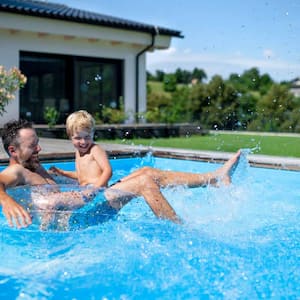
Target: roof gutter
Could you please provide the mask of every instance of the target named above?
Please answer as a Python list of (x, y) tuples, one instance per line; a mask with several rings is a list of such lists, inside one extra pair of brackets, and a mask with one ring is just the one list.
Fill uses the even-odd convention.
[(158, 27), (154, 27), (153, 29), (154, 29), (151, 34), (151, 44), (150, 44), (145, 48), (140, 51), (136, 56), (136, 93), (135, 97), (136, 102), (135, 109), (136, 113), (136, 117), (135, 118), (137, 123), (139, 123), (138, 112), (139, 114), (139, 62), (140, 56), (153, 47), (155, 43), (155, 37), (159, 34), (159, 30)]

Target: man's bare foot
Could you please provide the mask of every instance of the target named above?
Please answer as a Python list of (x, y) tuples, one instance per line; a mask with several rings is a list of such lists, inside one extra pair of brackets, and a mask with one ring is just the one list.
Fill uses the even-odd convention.
[(241, 153), (240, 149), (236, 154), (232, 157), (220, 168), (215, 172), (218, 174), (216, 174), (220, 182), (224, 185), (229, 185), (231, 182), (231, 177), (234, 172), (240, 157)]

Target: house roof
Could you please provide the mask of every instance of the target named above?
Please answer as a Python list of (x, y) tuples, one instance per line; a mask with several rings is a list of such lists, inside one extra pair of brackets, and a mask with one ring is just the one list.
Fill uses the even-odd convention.
[(182, 38), (181, 32), (176, 30), (166, 28), (133, 21), (116, 17), (101, 14), (83, 10), (70, 7), (63, 4), (53, 3), (46, 1), (24, 0), (0, 0), (0, 11), (32, 16), (40, 17), (87, 24), (102, 26), (148, 33), (158, 33), (164, 35)]

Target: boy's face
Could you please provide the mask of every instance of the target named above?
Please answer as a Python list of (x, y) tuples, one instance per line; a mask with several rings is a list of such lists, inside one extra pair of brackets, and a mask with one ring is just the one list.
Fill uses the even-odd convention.
[(80, 130), (80, 131), (73, 132), (75, 133), (71, 136), (71, 140), (74, 146), (80, 153), (80, 154), (84, 154), (88, 152), (93, 144), (93, 138), (94, 134), (93, 131), (84, 130)]

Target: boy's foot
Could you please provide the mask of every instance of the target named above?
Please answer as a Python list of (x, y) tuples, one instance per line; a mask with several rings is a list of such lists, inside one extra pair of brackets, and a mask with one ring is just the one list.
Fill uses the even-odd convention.
[(236, 154), (227, 161), (221, 168), (216, 171), (217, 172), (217, 176), (221, 182), (225, 185), (229, 185), (231, 182), (231, 177), (235, 170), (239, 160), (241, 153), (240, 149)]

